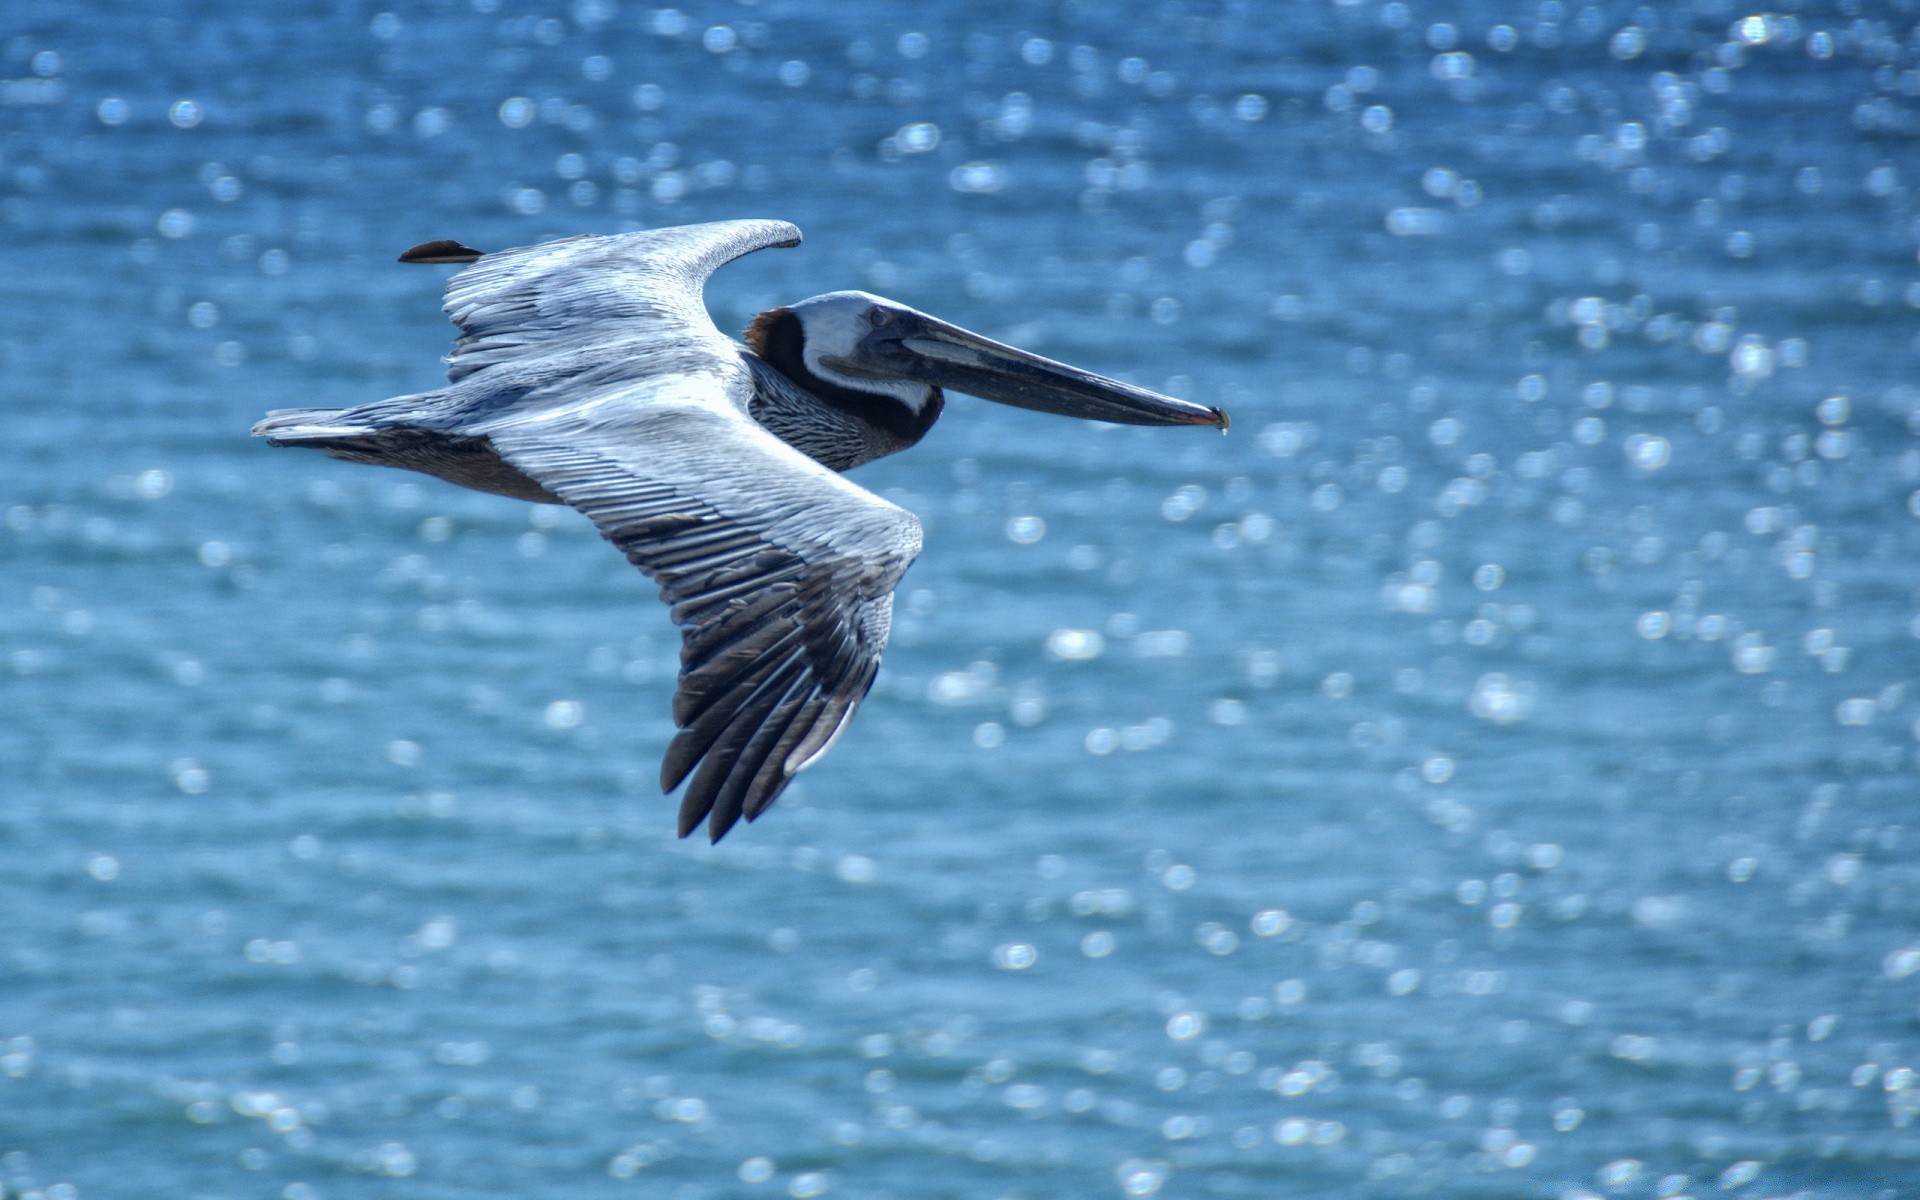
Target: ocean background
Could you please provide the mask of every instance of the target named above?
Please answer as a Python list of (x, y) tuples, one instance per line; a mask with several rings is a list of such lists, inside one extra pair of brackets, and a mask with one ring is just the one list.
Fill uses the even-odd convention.
[[(0, 393), (0, 1184), (8, 1200), (589, 1197), (1051, 1200), (1116, 1197), (1920, 1197), (1920, 154), (1920, 4), (1281, 3), (620, 3), (13, 0), (0, 23)], [(434, 386), (452, 333), (437, 309), (446, 270), (393, 262), (411, 244), (449, 236), (482, 247), (747, 215), (798, 222), (807, 242), (723, 269), (708, 294), (723, 329), (807, 294), (862, 287), (1060, 359), (1227, 408), (1233, 430), (1101, 428), (958, 398), (923, 445), (853, 476), (921, 516), (927, 549), (904, 581), (883, 676), (844, 740), (759, 821), (715, 847), (674, 838), (674, 802), (656, 793), (678, 640), (650, 586), (577, 516), (250, 440), (268, 408), (348, 405)]]

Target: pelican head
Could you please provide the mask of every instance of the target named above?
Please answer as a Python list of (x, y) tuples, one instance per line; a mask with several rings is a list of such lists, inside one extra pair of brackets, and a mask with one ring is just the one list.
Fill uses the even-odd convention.
[(751, 347), (784, 373), (817, 392), (854, 393), (891, 408), (923, 429), (939, 414), (943, 388), (1018, 407), (1105, 422), (1145, 425), (1206, 424), (1226, 429), (1227, 417), (1218, 409), (1179, 400), (1022, 351), (942, 321), (902, 304), (860, 291), (841, 291), (818, 296), (758, 316), (746, 336)]

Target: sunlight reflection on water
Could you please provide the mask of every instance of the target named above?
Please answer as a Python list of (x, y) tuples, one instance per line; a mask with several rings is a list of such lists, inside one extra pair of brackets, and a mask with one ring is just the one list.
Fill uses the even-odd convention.
[[(1920, 472), (1912, 37), (1891, 14), (1539, 4), (1471, 14), (1409, 3), (1036, 11), (732, 4), (694, 10), (478, 1), (360, 13), (42, 10), (3, 46), (0, 217), (15, 304), (0, 346), (14, 396), (0, 595), (0, 863), (9, 930), (0, 943), (0, 1181), (21, 1194), (498, 1194), (1138, 1196), (1884, 1194), (1920, 1159), (1913, 848)], [(404, 246), (448, 235), (482, 246), (747, 214), (796, 220), (808, 244), (729, 267), (709, 297), (722, 326), (816, 291), (869, 287), (1024, 346), (1230, 410), (1232, 436), (1077, 426), (962, 400), (919, 449), (858, 476), (923, 517), (928, 549), (903, 586), (886, 673), (847, 738), (759, 823), (715, 849), (672, 839), (672, 805), (654, 794), (677, 643), (648, 586), (576, 516), (253, 444), (246, 428), (269, 407), (350, 404), (431, 386), (447, 342), (435, 271), (390, 264)]]

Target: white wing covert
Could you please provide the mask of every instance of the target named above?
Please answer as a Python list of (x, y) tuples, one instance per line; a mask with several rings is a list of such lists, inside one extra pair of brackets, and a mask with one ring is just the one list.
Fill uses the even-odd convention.
[(448, 359), (450, 380), (455, 383), (494, 364), (570, 350), (601, 348), (637, 339), (663, 344), (678, 343), (690, 352), (722, 338), (705, 310), (701, 292), (706, 279), (722, 265), (757, 249), (798, 245), (802, 237), (796, 225), (774, 220), (734, 220), (609, 236), (582, 236), (486, 254), (449, 280), (443, 308), (462, 333)]
[(693, 773), (679, 812), (682, 837), (705, 821), (715, 842), (742, 816), (754, 820), (804, 767), (832, 744), (872, 685), (889, 634), (893, 590), (922, 545), (919, 522), (910, 514), (814, 463), (722, 403), (717, 381), (705, 376), (655, 381), (629, 392), (588, 398), (557, 411), (505, 420), (486, 431), (500, 456), (592, 519), (601, 533), (657, 583), (683, 633), (680, 677), (672, 711), (679, 729), (662, 762), (662, 790), (671, 791)]

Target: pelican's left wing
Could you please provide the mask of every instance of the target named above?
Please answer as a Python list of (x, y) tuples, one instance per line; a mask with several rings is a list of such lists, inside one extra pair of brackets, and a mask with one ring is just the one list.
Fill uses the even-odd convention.
[(484, 431), (501, 457), (591, 518), (601, 533), (657, 583), (683, 633), (680, 677), (672, 711), (679, 729), (662, 762), (662, 788), (670, 792), (698, 767), (682, 800), (679, 827), (683, 837), (705, 820), (715, 842), (739, 819), (758, 817), (801, 769), (830, 747), (872, 685), (889, 632), (894, 587), (922, 545), (918, 519), (799, 454), (724, 403), (711, 376), (681, 376), (497, 422)]
[[(723, 339), (705, 310), (701, 290), (717, 268), (756, 249), (797, 246), (802, 238), (796, 225), (775, 220), (733, 220), (604, 236), (582, 236), (484, 254), (449, 281), (443, 309), (461, 332), (448, 361), (452, 383), (497, 363), (572, 350), (599, 348), (643, 338), (654, 344), (678, 344), (692, 351)], [(456, 243), (430, 243), (408, 252), (411, 261), (468, 261), (461, 256), (476, 253)], [(460, 253), (449, 258), (430, 253), (444, 246)]]

